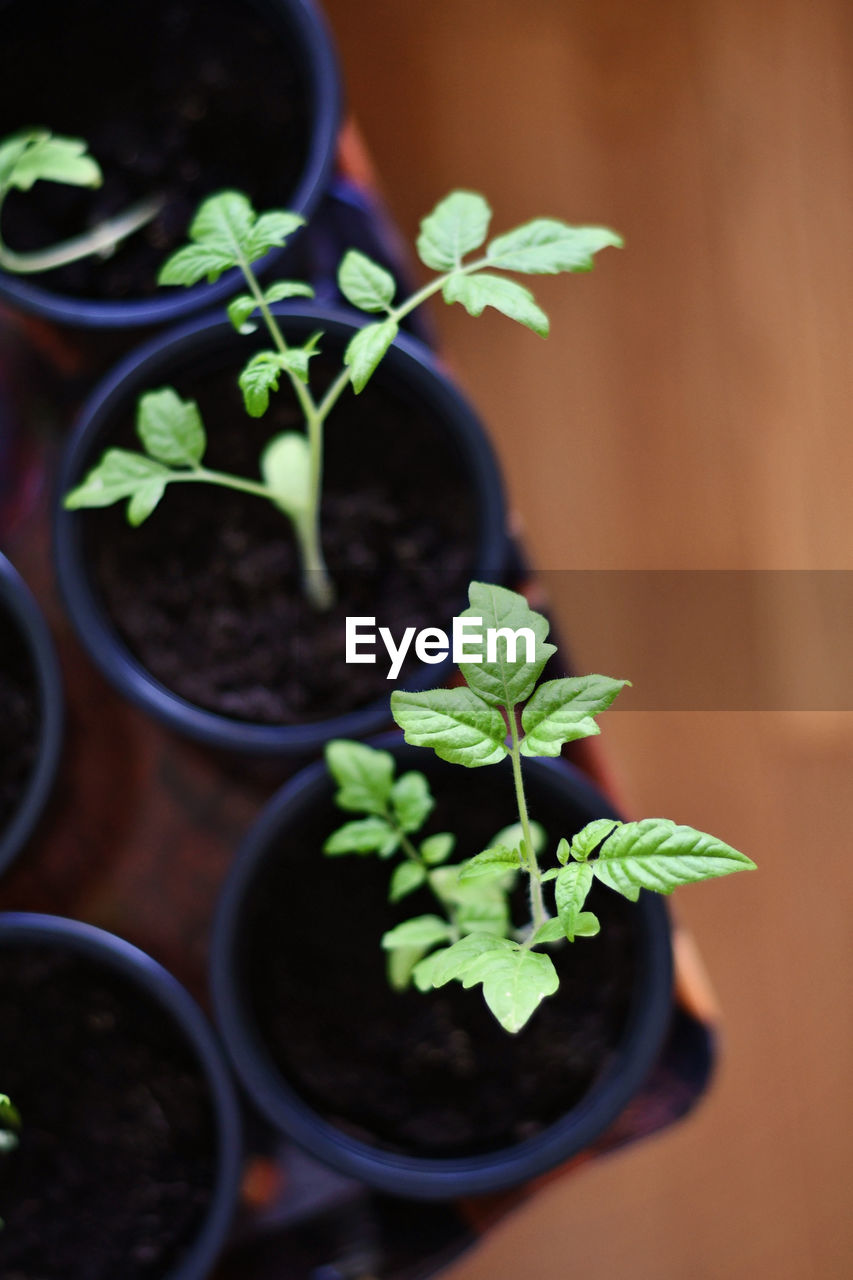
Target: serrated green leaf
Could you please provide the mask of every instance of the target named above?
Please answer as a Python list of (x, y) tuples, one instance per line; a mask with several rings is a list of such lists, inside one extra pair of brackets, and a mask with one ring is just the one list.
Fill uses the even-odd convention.
[[(529, 697), (547, 661), (557, 648), (545, 642), (549, 629), (548, 619), (532, 610), (522, 595), (493, 584), (472, 582), (469, 587), (469, 608), (462, 612), (461, 618), (482, 618), (482, 642), (465, 641), (465, 652), (482, 658), (482, 662), (462, 661), (458, 667), (470, 689), (493, 707), (512, 707)], [(518, 632), (529, 633), (532, 637), (533, 661), (527, 662), (527, 636)], [(494, 657), (490, 661), (487, 636), (490, 629), (493, 633)], [(515, 636), (514, 650), (511, 642)]]
[(513, 949), (514, 944), (507, 939), (480, 934), (471, 934), (429, 956), (415, 967), (413, 977), (416, 986), (422, 991), (441, 987), (453, 980), (461, 980), (470, 966), (485, 953)]
[(191, 286), (206, 278), (208, 283), (213, 283), (226, 271), (235, 266), (232, 254), (206, 245), (192, 244), (178, 249), (169, 257), (159, 270), (157, 279), (158, 285), (169, 286)]
[(407, 744), (432, 748), (441, 759), (470, 767), (478, 767), (498, 762), (508, 753), (505, 743), (507, 730), (503, 716), (496, 708), (488, 705), (470, 689), (454, 688), (419, 692), (394, 691), (391, 696), (391, 711), (396, 722), (403, 731)]
[(137, 488), (127, 505), (127, 519), (129, 524), (134, 527), (138, 527), (151, 515), (165, 492), (166, 480), (157, 478), (147, 481)]
[[(524, 831), (521, 823), (517, 821), (503, 828), (490, 841), (490, 847), (501, 845), (512, 849), (520, 847), (524, 839)], [(528, 825), (533, 846), (533, 852), (537, 855), (544, 851), (547, 841), (547, 834), (543, 826), (535, 820), (531, 820)]]
[(521, 743), (521, 753), (527, 756), (559, 756), (562, 744), (600, 733), (594, 717), (608, 708), (622, 689), (631, 682), (598, 675), (590, 675), (547, 681), (536, 689), (523, 711), (521, 719), (525, 735)]
[(312, 469), (309, 445), (306, 436), (295, 432), (287, 432), (274, 437), (263, 451), (260, 462), (260, 469), (264, 482), (273, 492), (275, 504), (293, 520), (298, 521), (312, 509)]
[(330, 835), (323, 846), (323, 853), (333, 856), (355, 853), (360, 854), (377, 853), (381, 857), (389, 857), (399, 847), (399, 837), (389, 823), (379, 816), (372, 816), (346, 823)]
[(252, 357), (239, 376), (238, 383), (242, 392), (246, 409), (251, 417), (262, 417), (269, 406), (270, 391), (277, 391), (282, 370), (282, 361), (278, 353), (270, 351), (260, 351)]
[(551, 959), (547, 954), (516, 948), (512, 949), (490, 950), (476, 959), (467, 967), (462, 980), (464, 988), (482, 984), (484, 997), (488, 1006), (501, 1025), (509, 1032), (515, 1034), (525, 1025), (543, 999), (558, 989), (559, 979)]
[(421, 772), (411, 771), (399, 777), (391, 789), (391, 803), (398, 823), (404, 832), (409, 833), (418, 831), (431, 813), (435, 803), (426, 777)]
[(315, 291), (311, 285), (303, 282), (286, 280), (275, 282), (264, 290), (264, 300), (270, 305), (288, 298), (298, 296), (311, 298), (315, 297)]
[(447, 940), (453, 936), (453, 930), (448, 922), (435, 915), (422, 915), (402, 923), (384, 934), (380, 943), (384, 950), (392, 950), (401, 947), (428, 947)]
[(622, 238), (607, 228), (582, 226), (574, 227), (556, 219), (538, 218), (494, 239), (487, 248), (486, 255), (490, 262), (503, 269), (530, 274), (554, 274), (567, 271), (571, 272), (586, 271), (592, 268), (594, 254), (607, 247), (622, 247)]
[(256, 323), (249, 322), (249, 318), (258, 305), (255, 299), (250, 294), (243, 294), (236, 297), (229, 302), (226, 309), (230, 321), (237, 332), (244, 335), (254, 332), (258, 327)]
[(531, 941), (532, 946), (564, 939), (566, 935), (562, 924), (559, 918), (553, 918), (546, 921), (536, 930)]
[(521, 867), (522, 863), (521, 853), (518, 848), (512, 849), (502, 846), (488, 848), (461, 865), (459, 873), (460, 884), (502, 876)]
[(149, 457), (172, 466), (196, 466), (202, 461), (206, 447), (206, 436), (198, 404), (194, 401), (181, 399), (173, 388), (168, 387), (142, 395), (137, 406), (136, 431)]
[(353, 306), (363, 311), (370, 312), (385, 311), (391, 306), (396, 290), (396, 282), (391, 274), (368, 257), (356, 250), (350, 250), (345, 255), (339, 267), (337, 280), (340, 291)]
[(588, 862), (578, 862), (570, 861), (558, 874), (555, 887), (555, 898), (558, 915), (566, 936), (570, 941), (574, 940), (577, 930), (578, 919), (581, 913), (593, 881), (593, 865)]
[(338, 807), (345, 810), (383, 815), (386, 810), (394, 777), (395, 765), (393, 756), (385, 751), (347, 740), (338, 739), (328, 743), (325, 750), (326, 763), (339, 788), (334, 800)]
[(548, 337), (549, 321), (547, 315), (537, 304), (531, 291), (511, 279), (484, 273), (476, 274), (451, 276), (443, 288), (443, 297), (447, 303), (461, 302), (470, 315), (477, 317), (488, 306), (529, 328), (541, 337)]
[(480, 194), (464, 191), (454, 191), (437, 204), (433, 210), (422, 220), (417, 245), (418, 255), (425, 264), (435, 270), (445, 272), (458, 266), (465, 255), (484, 243), (487, 235), (491, 216), (491, 208)]
[(243, 251), (251, 263), (263, 256), (273, 248), (282, 247), (290, 235), (306, 223), (302, 216), (289, 211), (269, 211), (258, 216), (254, 219), (242, 244)]
[(451, 855), (454, 849), (456, 841), (455, 836), (449, 833), (438, 833), (425, 838), (420, 845), (420, 855), (429, 866), (437, 866), (445, 862)]
[(678, 886), (754, 868), (755, 864), (746, 856), (713, 836), (665, 819), (651, 818), (620, 825), (602, 846), (598, 858), (588, 864), (602, 882), (631, 900), (636, 900), (641, 888), (667, 894)]
[(419, 864), (412, 861), (406, 861), (397, 866), (394, 871), (391, 879), (389, 891), (389, 899), (393, 902), (399, 901), (425, 883), (427, 874), (425, 868)]
[(43, 180), (76, 186), (99, 187), (102, 182), (101, 169), (90, 154), (85, 141), (52, 134), (46, 130), (26, 130), (6, 139), (0, 149), (0, 189), (17, 188), (24, 191), (29, 190), (36, 181)]
[(595, 850), (621, 823), (615, 820), (607, 819), (598, 819), (589, 823), (579, 832), (574, 836), (570, 844), (565, 840), (561, 840), (557, 852), (558, 860), (563, 863), (567, 862), (570, 856), (581, 862), (585, 861)]
[(106, 507), (125, 498), (129, 498), (149, 481), (169, 476), (168, 468), (143, 454), (121, 449), (111, 449), (106, 451), (96, 466), (90, 470), (81, 484), (66, 495), (63, 502), (64, 507), (69, 510)]
[(348, 344), (344, 356), (344, 364), (352, 370), (352, 383), (354, 391), (357, 395), (362, 391), (397, 335), (399, 325), (394, 321), (389, 319), (368, 325), (355, 334)]

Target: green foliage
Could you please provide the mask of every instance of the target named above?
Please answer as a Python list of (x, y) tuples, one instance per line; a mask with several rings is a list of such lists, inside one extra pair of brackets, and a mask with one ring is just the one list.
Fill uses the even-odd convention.
[[(245, 268), (264, 256), (273, 248), (283, 247), (290, 235), (305, 223), (299, 215), (285, 211), (275, 211), (258, 215), (245, 195), (235, 191), (225, 191), (203, 201), (188, 231), (190, 243), (171, 255), (160, 270), (158, 281), (161, 285), (192, 286), (204, 279), (213, 284), (227, 270)], [(307, 286), (300, 285), (298, 292), (304, 292)]]
[(8, 1095), (0, 1094), (0, 1155), (10, 1152), (18, 1146), (18, 1132), (21, 1126), (21, 1117)]
[[(339, 808), (368, 815), (335, 831), (324, 845), (327, 853), (375, 853), (382, 857), (404, 855), (391, 874), (388, 898), (396, 905), (414, 893), (430, 892), (443, 911), (417, 915), (390, 928), (382, 938), (391, 985), (400, 990), (411, 982), (423, 992), (456, 980), (467, 988), (479, 985), (489, 1008), (506, 1031), (516, 1034), (560, 983), (551, 953), (579, 938), (594, 938), (601, 922), (586, 905), (595, 880), (635, 901), (642, 889), (668, 893), (676, 886), (753, 867), (750, 859), (712, 836), (657, 818), (628, 824), (602, 817), (557, 840), (553, 865), (543, 871), (538, 860), (548, 846), (547, 834), (528, 814), (521, 772), (524, 756), (556, 756), (564, 743), (600, 732), (595, 718), (607, 710), (628, 682), (598, 675), (538, 681), (555, 649), (547, 640), (549, 623), (516, 592), (474, 581), (464, 618), (484, 620), (481, 636), (466, 641), (467, 660), (459, 666), (468, 687), (391, 695), (392, 714), (411, 744), (431, 747), (441, 759), (475, 768), (510, 758), (519, 821), (501, 829), (485, 849), (450, 865), (456, 841), (448, 832), (428, 835), (417, 844), (412, 840), (435, 808), (426, 777), (410, 771), (395, 781), (395, 759), (387, 752), (340, 740), (329, 744), (325, 758), (339, 788), (335, 799)], [(464, 203), (455, 208), (455, 238), (442, 241), (433, 225), (429, 253), (451, 252), (450, 246), (474, 235), (476, 207)], [(531, 912), (529, 921), (517, 926), (512, 919), (512, 895), (520, 876), (527, 880)], [(529, 631), (530, 651), (514, 644), (510, 632)], [(553, 914), (545, 908), (544, 886), (553, 884)], [(489, 640), (487, 626), (505, 633)]]

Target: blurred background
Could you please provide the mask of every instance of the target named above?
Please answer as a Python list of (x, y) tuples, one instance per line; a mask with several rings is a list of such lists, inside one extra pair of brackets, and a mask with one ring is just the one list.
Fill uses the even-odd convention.
[[(547, 584), (580, 669), (603, 669), (617, 655), (636, 686), (634, 708), (608, 714), (603, 745), (624, 805), (633, 815), (665, 815), (712, 831), (753, 856), (760, 872), (681, 892), (675, 909), (694, 933), (723, 1009), (724, 1041), (718, 1080), (703, 1107), (677, 1129), (564, 1179), (498, 1229), (476, 1256), (454, 1267), (452, 1280), (514, 1280), (520, 1276), (648, 1280), (834, 1280), (853, 1275), (851, 1184), (853, 905), (853, 689), (847, 680), (853, 612), (843, 604), (848, 574), (831, 574), (833, 605), (825, 608), (818, 571), (853, 569), (853, 357), (853, 5), (833, 0), (435, 0), (418, 5), (391, 0), (324, 0), (342, 56), (349, 95), (394, 216), (411, 237), (422, 214), (454, 185), (481, 190), (492, 201), (498, 230), (540, 214), (611, 225), (626, 235), (626, 250), (602, 254), (592, 275), (531, 281), (553, 324), (548, 343), (492, 313), (474, 322), (457, 307), (434, 312), (450, 362), (495, 438), (533, 565), (547, 570), (798, 570), (794, 605), (786, 593), (793, 575), (736, 574), (709, 617), (706, 592), (666, 595), (663, 574), (550, 573)], [(664, 653), (678, 662), (688, 649), (705, 681), (666, 698)], [(581, 579), (593, 583), (592, 598), (577, 597)]]

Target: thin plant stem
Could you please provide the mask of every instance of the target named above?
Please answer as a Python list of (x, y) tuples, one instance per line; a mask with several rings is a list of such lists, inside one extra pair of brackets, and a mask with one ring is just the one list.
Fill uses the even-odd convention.
[[(30, 274), (52, 270), (70, 264), (88, 256), (108, 256), (120, 242), (152, 221), (163, 207), (163, 197), (152, 197), (136, 204), (121, 214), (105, 221), (90, 231), (68, 239), (50, 248), (24, 253), (17, 253), (0, 240), (0, 268), (18, 274)], [(0, 196), (0, 210), (5, 196)]]
[(532, 923), (531, 938), (547, 918), (544, 904), (541, 875), (533, 841), (523, 782), (518, 728), (514, 712), (512, 708), (508, 713), (511, 741), (511, 758), (518, 813), (522, 829), (525, 858), (530, 881), (529, 890)]

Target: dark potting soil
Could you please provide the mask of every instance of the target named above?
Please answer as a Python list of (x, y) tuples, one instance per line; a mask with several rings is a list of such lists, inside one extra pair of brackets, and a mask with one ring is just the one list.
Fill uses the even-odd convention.
[[(407, 626), (448, 625), (463, 606), (474, 563), (474, 520), (466, 478), (454, 449), (425, 409), (376, 379), (358, 398), (347, 392), (327, 423), (322, 524), (324, 552), (338, 595), (333, 609), (320, 613), (307, 602), (301, 588), (296, 546), (287, 518), (263, 499), (201, 484), (171, 486), (155, 513), (138, 529), (128, 527), (122, 506), (85, 514), (88, 556), (108, 611), (133, 652), (161, 683), (196, 705), (242, 720), (274, 724), (301, 723), (345, 712), (388, 696), (392, 687), (381, 641), (375, 665), (345, 663), (345, 619), (349, 616), (374, 617), (398, 639)], [(214, 369), (175, 380), (182, 395), (198, 398), (210, 443), (205, 465), (257, 478), (263, 444), (278, 431), (303, 428), (289, 387), (282, 386), (262, 420), (248, 419), (235, 381), (249, 352)], [(129, 422), (118, 442), (139, 446)], [(317, 387), (330, 374), (316, 359)], [(418, 665), (410, 655), (401, 679)]]
[(5, 610), (0, 601), (0, 836), (12, 819), (23, 797), (35, 764), (38, 747), (40, 711), (36, 677), (30, 653), (16, 623)]
[(307, 154), (308, 107), (304, 79), (289, 32), (247, 0), (47, 0), (37, 4), (7, 0), (0, 7), (4, 29), (0, 50), (0, 136), (34, 125), (86, 140), (105, 177), (97, 192), (40, 181), (27, 193), (11, 193), (4, 208), (3, 231), (10, 246), (23, 252), (59, 242), (127, 209), (135, 201), (158, 193), (165, 199), (162, 212), (107, 259), (91, 258), (37, 277), (48, 289), (81, 297), (109, 300), (143, 297), (155, 293), (157, 271), (169, 252), (183, 241), (189, 221), (202, 198), (226, 187), (249, 193), (257, 208), (286, 207), (296, 188)]
[(51, 946), (0, 947), (0, 1054), (2, 1086), (18, 1106), (23, 1122), (18, 1149), (0, 1159), (0, 1274), (7, 1280), (139, 1280), (161, 1276), (182, 1257), (206, 1213), (215, 1179), (215, 1140), (207, 1086), (195, 1057), (168, 1015), (129, 982), (93, 963)]
[[(345, 818), (330, 803), (329, 811), (303, 820), (287, 837), (253, 887), (243, 929), (241, 982), (262, 1040), (278, 1069), (327, 1121), (363, 1140), (418, 1156), (464, 1156), (499, 1149), (535, 1135), (578, 1103), (611, 1059), (624, 1031), (635, 982), (636, 935), (630, 905), (608, 890), (595, 886), (589, 904), (603, 922), (600, 936), (550, 949), (561, 980), (559, 992), (544, 1001), (520, 1034), (505, 1033), (486, 1008), (480, 987), (466, 991), (457, 983), (427, 994), (393, 991), (387, 983), (380, 943), (383, 932), (404, 919), (437, 910), (429, 890), (420, 890), (393, 907), (386, 902), (392, 864), (372, 857), (323, 857), (322, 841)], [(424, 765), (439, 801), (425, 831), (455, 830), (461, 858), (479, 852), (514, 817), (511, 777), (505, 767), (464, 771), (437, 762)], [(578, 813), (531, 781), (528, 788), (532, 814), (549, 831), (551, 858), (559, 835), (572, 836), (592, 815)], [(527, 918), (523, 896), (517, 896), (513, 916), (518, 924)]]

